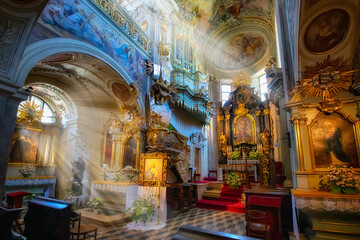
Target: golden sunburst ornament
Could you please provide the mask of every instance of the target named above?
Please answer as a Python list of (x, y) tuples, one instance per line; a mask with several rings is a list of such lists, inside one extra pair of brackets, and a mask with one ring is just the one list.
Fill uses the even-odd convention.
[(18, 111), (18, 124), (29, 125), (38, 125), (42, 117), (43, 112), (40, 108), (40, 105), (36, 104), (35, 101), (27, 101), (25, 102), (20, 104)]
[(356, 70), (352, 70), (349, 59), (343, 60), (342, 58), (330, 59), (329, 55), (323, 62), (317, 63), (313, 66), (305, 66), (306, 70), (301, 81), (301, 88), (303, 94), (308, 97), (313, 96), (317, 97), (322, 96), (322, 100), (329, 98), (335, 97), (339, 91), (344, 90), (348, 90), (351, 85), (352, 80), (352, 76)]

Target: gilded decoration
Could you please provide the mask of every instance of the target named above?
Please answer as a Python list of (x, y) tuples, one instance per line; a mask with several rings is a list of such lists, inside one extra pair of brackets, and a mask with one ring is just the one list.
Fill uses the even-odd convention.
[(227, 137), (223, 132), (218, 138), (219, 148), (223, 155), (226, 156), (227, 152)]
[(359, 159), (359, 138), (358, 140), (359, 132), (358, 127), (355, 121), (342, 112), (335, 112), (331, 114), (325, 114), (320, 112), (308, 127), (310, 142), (310, 146), (312, 157), (312, 161), (313, 169), (328, 171), (328, 167), (331, 165), (341, 165), (345, 164), (356, 168), (360, 168)]
[(163, 153), (144, 153), (141, 155), (140, 166), (139, 180), (141, 186), (166, 186), (166, 182), (167, 164), (168, 158), (167, 154)]
[(34, 126), (38, 125), (42, 117), (42, 110), (40, 109), (40, 105), (36, 104), (35, 101), (27, 101), (20, 104), (18, 112), (17, 124), (19, 124), (27, 126)]
[(263, 149), (263, 151), (265, 154), (269, 154), (270, 153), (271, 145), (271, 138), (270, 140), (271, 135), (269, 130), (267, 129), (265, 129), (261, 134), (260, 132), (260, 137)]
[(264, 154), (260, 156), (260, 160), (262, 169), (261, 173), (262, 175), (262, 185), (263, 187), (267, 187), (269, 186), (270, 170), (270, 166), (269, 168), (270, 162), (270, 155), (268, 154)]
[(168, 83), (167, 80), (163, 80), (160, 76), (160, 79), (156, 81), (156, 82), (151, 88), (151, 95), (154, 99), (156, 104), (162, 105), (163, 104), (166, 102), (168, 102), (174, 104), (173, 98), (176, 96), (176, 91), (175, 91), (178, 84), (173, 83), (171, 84)]
[(245, 103), (240, 103), (238, 107), (235, 111), (235, 115), (241, 117), (247, 115), (249, 111), (249, 109), (245, 108)]
[(305, 72), (302, 79), (296, 83), (295, 87), (291, 93), (292, 98), (290, 103), (296, 102), (301, 100), (305, 97), (306, 98), (313, 96), (317, 98), (321, 96), (323, 101), (326, 101), (336, 96), (338, 92), (343, 90), (348, 91), (352, 83), (352, 77), (356, 70), (352, 70), (349, 59), (344, 60), (341, 58), (331, 59), (329, 55), (328, 57), (321, 62), (316, 63), (314, 66), (305, 66)]
[(127, 17), (127, 14), (123, 12), (123, 10), (119, 7), (116, 6), (118, 5), (115, 1), (109, 0), (91, 0), (106, 14), (133, 40), (143, 48), (147, 53), (151, 54), (151, 41), (137, 24)]

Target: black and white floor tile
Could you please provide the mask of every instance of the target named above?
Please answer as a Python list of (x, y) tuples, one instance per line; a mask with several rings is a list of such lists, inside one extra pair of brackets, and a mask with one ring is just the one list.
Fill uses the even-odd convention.
[(135, 240), (164, 240), (171, 239), (177, 232), (180, 226), (186, 225), (194, 227), (200, 227), (200, 228), (239, 235), (246, 236), (245, 214), (226, 212), (211, 210), (194, 208), (174, 218), (167, 221), (167, 226), (159, 230), (149, 231), (136, 231), (127, 229), (126, 226), (108, 227), (99, 227), (98, 240), (122, 240), (126, 239)]

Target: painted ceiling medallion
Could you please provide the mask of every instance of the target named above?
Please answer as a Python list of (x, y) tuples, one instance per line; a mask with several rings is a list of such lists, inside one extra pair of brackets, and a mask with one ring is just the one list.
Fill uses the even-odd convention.
[(306, 31), (304, 39), (305, 44), (307, 48), (311, 51), (316, 53), (320, 53), (328, 51), (335, 47), (344, 39), (347, 32), (349, 28), (350, 23), (350, 19), (349, 15), (345, 10), (339, 9), (333, 9), (321, 14), (314, 19), (309, 25)]
[(220, 68), (230, 70), (238, 69), (242, 67), (246, 67), (251, 65), (258, 61), (265, 53), (267, 48), (264, 37), (259, 34), (255, 33), (240, 33), (235, 35), (234, 35), (227, 40), (224, 47), (225, 50), (220, 52), (218, 57), (215, 60), (215, 65)]
[(117, 82), (116, 82), (112, 85), (112, 89), (114, 93), (122, 102), (126, 102), (130, 99), (131, 95), (130, 90), (124, 84)]

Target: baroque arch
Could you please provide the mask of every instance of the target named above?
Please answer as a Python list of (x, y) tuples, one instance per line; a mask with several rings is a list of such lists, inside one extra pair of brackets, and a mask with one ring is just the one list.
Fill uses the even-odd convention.
[[(113, 58), (92, 45), (73, 39), (55, 38), (39, 41), (29, 45), (25, 50), (23, 57), (19, 65), (18, 71), (15, 77), (15, 82), (20, 85), (23, 86), (28, 75), (31, 70), (36, 64), (40, 62), (44, 59), (52, 55), (60, 53), (73, 52), (84, 54), (91, 56), (97, 59), (106, 64), (125, 80), (125, 82), (129, 85), (134, 82), (131, 78), (126, 72), (123, 67), (116, 62)], [(142, 116), (145, 116), (145, 108), (143, 98), (144, 96), (139, 95), (137, 101), (141, 111)]]

